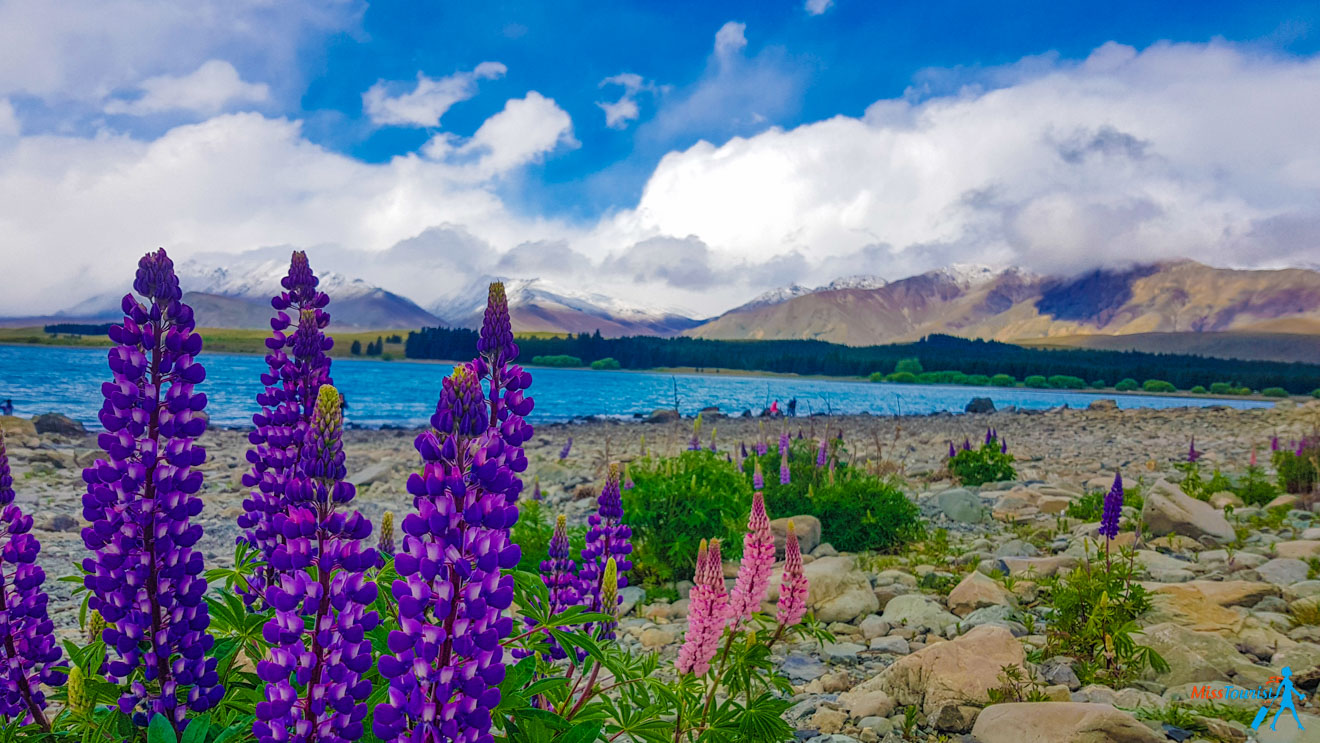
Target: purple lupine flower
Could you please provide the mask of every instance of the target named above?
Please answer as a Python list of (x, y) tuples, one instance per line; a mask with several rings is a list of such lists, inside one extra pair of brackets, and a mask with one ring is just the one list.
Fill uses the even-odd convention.
[(827, 444), (826, 440), (822, 438), (819, 444), (816, 461), (816, 467), (819, 469), (824, 467), (827, 459)]
[[(561, 514), (557, 516), (555, 528), (548, 546), (548, 559), (540, 563), (541, 577), (548, 591), (551, 615), (557, 614), (581, 602), (576, 564), (571, 558), (571, 547), (566, 525), (566, 517)], [(562, 659), (568, 656), (566, 652), (547, 632), (545, 640), (545, 653), (554, 659)], [(525, 623), (530, 627), (537, 623), (528, 616)]]
[[(517, 347), (511, 340), (502, 284), (492, 284), (487, 312), (492, 321), (482, 326), (481, 356), (445, 380), (430, 430), (420, 434), (415, 442), (425, 468), (407, 481), (417, 511), (403, 519), (403, 548), (394, 561), (399, 577), (390, 589), (398, 601), (400, 628), (388, 637), (389, 653), (381, 656), (377, 667), (390, 684), (386, 699), (374, 709), (373, 733), (384, 741), (489, 742), (492, 711), (498, 705), (505, 667), (501, 640), (512, 631), (512, 618), (504, 614), (513, 601), (513, 576), (501, 573), (519, 563), (520, 549), (508, 536), (518, 517), (517, 503), (527, 462), (522, 447), (534, 432), (523, 418), (533, 410), (533, 400), (525, 395), (532, 376), (514, 363)], [(482, 395), (481, 377), (486, 376), (488, 397)]]
[(800, 427), (797, 435), (797, 439), (799, 440), (803, 440), (804, 438), (803, 430)]
[(994, 437), (992, 433), (992, 429), (988, 428), (985, 434), (984, 445), (988, 445), (993, 441)]
[(15, 496), (3, 432), (0, 428), (0, 717), (25, 723), (35, 723), (47, 732), (51, 728), (44, 712), (47, 705), (42, 686), (60, 686), (66, 677), (55, 670), (61, 663), (61, 651), (55, 640), (53, 624), (47, 613), (48, 596), (42, 587), (45, 579), (44, 571), (35, 561), (41, 545), (31, 532), (33, 519), (25, 514), (13, 503)]
[(789, 449), (790, 443), (790, 435), (786, 432), (781, 433), (778, 444), (778, 451), (781, 455)]
[(1277, 435), (1272, 436), (1270, 445), (1271, 451), (1279, 451), (1279, 439)]
[(570, 436), (561, 450), (559, 456), (561, 461), (566, 459), (570, 454), (573, 442), (573, 438)]
[(539, 475), (534, 480), (533, 488), (531, 498), (535, 501), (539, 501), (543, 500), (543, 496), (539, 482)]
[(971, 451), (972, 447), (971, 447), (969, 439), (965, 438), (965, 439), (962, 445), (962, 451)]
[(764, 427), (762, 423), (758, 422), (758, 439), (753, 446), (758, 456), (765, 456), (768, 450), (768, 445), (764, 430)]
[[(628, 584), (626, 572), (633, 566), (628, 556), (632, 553), (631, 530), (624, 522), (619, 480), (619, 466), (611, 463), (605, 484), (597, 500), (598, 506), (597, 512), (588, 517), (589, 527), (581, 554), (581, 566), (578, 573), (582, 601), (590, 611), (614, 613), (618, 606), (603, 606), (601, 602), (603, 593), (602, 578), (607, 561), (613, 556), (617, 565), (617, 589), (625, 588)], [(613, 639), (614, 626), (600, 627), (599, 637)]]
[(334, 386), (322, 385), (300, 459), (302, 472), (286, 483), (287, 513), (275, 516), (274, 526), (284, 538), (272, 553), (276, 579), (266, 587), (265, 598), (276, 612), (263, 628), (263, 637), (273, 646), (257, 665), (257, 674), (265, 683), (265, 698), (256, 704), (253, 731), (260, 743), (291, 741), (346, 743), (362, 737), (372, 683), (362, 677), (372, 666), (372, 644), (364, 635), (380, 624), (376, 612), (368, 610), (377, 598), (377, 584), (364, 579), (367, 570), (379, 564), (375, 549), (363, 546), (373, 527), (358, 511), (345, 512), (337, 508), (354, 499), (354, 486), (342, 480), (346, 475), (342, 442), (342, 398)]
[(954, 445), (951, 440), (948, 445), (949, 446), (947, 458), (951, 459), (955, 457), (956, 453)]
[(840, 442), (844, 441), (844, 436), (842, 428), (840, 428), (837, 433), (836, 440)]
[(108, 354), (114, 380), (102, 386), (105, 401), (98, 416), (105, 429), (97, 440), (108, 456), (82, 471), (87, 490), (83, 497), (83, 516), (91, 524), (82, 531), (85, 546), (94, 554), (84, 560), (84, 584), (90, 593), (89, 608), (100, 612), (108, 624), (102, 636), (113, 655), (104, 668), (107, 679), (127, 687), (118, 708), (143, 727), (156, 715), (163, 715), (177, 731), (184, 729), (186, 710), (204, 711), (218, 703), (223, 694), (214, 659), (204, 655), (212, 646), (202, 557), (192, 546), (202, 537), (202, 527), (189, 521), (202, 512), (202, 501), (195, 496), (202, 484), (202, 472), (193, 468), (205, 461), (205, 451), (193, 441), (206, 430), (205, 395), (194, 392), (194, 385), (205, 380), (205, 370), (194, 358), (202, 349), (202, 337), (194, 332), (193, 311), (179, 300), (182, 295), (169, 258), (162, 250), (143, 256), (133, 288), (150, 303), (143, 306), (131, 293), (123, 298), (124, 323), (110, 327), (109, 336), (117, 344)]
[(1202, 453), (1195, 448), (1195, 442), (1193, 436), (1190, 441), (1189, 448), (1187, 455), (1187, 461), (1190, 463), (1195, 463), (1200, 457)]
[[(251, 589), (243, 595), (249, 603), (258, 598), (265, 584), (275, 576), (269, 559), (283, 538), (273, 527), (274, 517), (287, 511), (284, 485), (299, 472), (298, 461), (316, 403), (318, 388), (333, 383), (330, 374), (332, 339), (324, 333), (331, 317), (325, 310), (330, 297), (317, 289), (319, 280), (312, 271), (304, 251), (294, 251), (288, 273), (281, 281), (282, 291), (270, 301), (277, 314), (270, 321), (273, 333), (266, 341), (268, 370), (260, 376), (264, 388), (256, 397), (261, 410), (253, 416), (254, 430), (247, 435), (251, 446), (246, 455), (253, 468), (241, 478), (243, 486), (252, 490), (242, 504), (245, 512), (238, 518), (238, 525), (245, 530), (241, 539), (258, 551), (264, 566), (251, 580)], [(295, 322), (294, 331), (287, 332)]]
[(718, 451), (717, 446), (717, 427), (712, 425), (712, 435), (710, 443), (710, 451), (714, 452)]
[(791, 474), (789, 465), (788, 452), (786, 448), (781, 455), (780, 480), (781, 485), (788, 485), (791, 481)]
[(746, 459), (749, 454), (745, 442), (740, 442), (740, 455), (742, 459)]
[(1001, 454), (1007, 454), (1007, 445), (1006, 438), (1000, 438), (1000, 450)]
[(764, 489), (764, 480), (761, 463), (759, 459), (755, 459), (754, 464), (753, 475), (752, 479), (754, 491), (759, 491)]
[(1124, 491), (1121, 474), (1117, 471), (1111, 489), (1104, 497), (1102, 517), (1098, 533), (1110, 540), (1116, 538), (1119, 532), (1119, 522), (1123, 503)]

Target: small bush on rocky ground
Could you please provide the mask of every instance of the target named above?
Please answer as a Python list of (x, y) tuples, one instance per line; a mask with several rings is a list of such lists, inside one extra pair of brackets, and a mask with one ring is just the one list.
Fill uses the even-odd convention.
[(1265, 397), (1278, 398), (1285, 398), (1290, 396), (1290, 394), (1286, 389), (1279, 387), (1270, 387), (1262, 390), (1261, 394)]
[(1136, 380), (1131, 378), (1124, 378), (1115, 385), (1115, 391), (1133, 391), (1137, 390), (1139, 386)]
[(1258, 466), (1253, 465), (1248, 467), (1243, 475), (1230, 490), (1242, 500), (1245, 505), (1254, 506), (1262, 506), (1267, 504), (1280, 494), (1280, 490), (1269, 478), (1264, 469)]
[(1136, 579), (1133, 552), (1125, 551), (1116, 558), (1094, 563), (1089, 560), (1061, 578), (1046, 579), (1041, 583), (1052, 607), (1044, 656), (1064, 655), (1078, 659), (1074, 671), (1083, 682), (1116, 683), (1134, 678), (1146, 668), (1167, 670), (1167, 664), (1153, 649), (1137, 644), (1132, 636), (1139, 630), (1136, 620), (1151, 607), (1145, 588)]
[(1044, 690), (1046, 685), (1037, 679), (1025, 673), (1020, 666), (1013, 665), (1006, 665), (1001, 667), (999, 677), (1000, 687), (987, 690), (989, 704), (1036, 702), (1046, 702), (1050, 700)]
[(991, 438), (977, 448), (965, 448), (955, 453), (948, 462), (948, 471), (964, 485), (978, 486), (986, 483), (1016, 480), (1017, 474), (1013, 466), (1014, 458), (997, 438)]
[(1149, 379), (1144, 382), (1142, 387), (1144, 391), (1148, 392), (1167, 393), (1175, 392), (1176, 388), (1173, 384), (1165, 380), (1153, 379)]
[[(1106, 494), (1102, 491), (1093, 491), (1086, 494), (1069, 504), (1066, 514), (1069, 518), (1073, 518), (1088, 522), (1095, 522), (1101, 519)], [(1136, 509), (1140, 511), (1144, 504), (1140, 486), (1133, 486), (1124, 491), (1122, 505)]]
[(1317, 481), (1317, 473), (1320, 469), (1320, 436), (1305, 437), (1292, 449), (1281, 448), (1273, 453), (1272, 459), (1278, 474), (1279, 485), (1285, 492), (1295, 494), (1309, 493), (1316, 489)]
[[(726, 552), (735, 554), (740, 543), (737, 537), (743, 530), (752, 496), (750, 484), (722, 454), (702, 450), (684, 452), (676, 457), (647, 457), (631, 462), (629, 471), (634, 487), (623, 491), (624, 510), (628, 515), (635, 546), (634, 571), (646, 584), (659, 584), (692, 577), (698, 543), (704, 538), (721, 538), (729, 548)], [(776, 510), (767, 500), (767, 509), (773, 517), (793, 514)]]

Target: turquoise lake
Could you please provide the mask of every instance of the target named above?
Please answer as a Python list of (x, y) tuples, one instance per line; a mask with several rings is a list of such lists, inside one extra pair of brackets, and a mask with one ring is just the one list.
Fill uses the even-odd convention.
[[(1065, 404), (1082, 408), (1095, 399), (1115, 398), (1120, 408), (1155, 408), (1221, 405), (1243, 408), (1267, 406), (1273, 403), (1249, 400), (1226, 400), (1199, 396), (1177, 397), (939, 385), (905, 385), (836, 380), (537, 368), (530, 393), (536, 402), (531, 421), (551, 422), (593, 416), (630, 419), (658, 408), (673, 407), (676, 393), (680, 411), (687, 415), (712, 405), (731, 415), (760, 410), (776, 399), (782, 406), (796, 396), (799, 417), (814, 413), (897, 415), (961, 412), (972, 396), (990, 397), (998, 408), (1046, 409)], [(100, 385), (109, 378), (105, 349), (0, 346), (0, 401), (12, 398), (17, 415), (29, 416), (54, 410), (96, 427), (101, 402)], [(347, 420), (362, 427), (422, 425), (434, 410), (442, 378), (453, 368), (448, 364), (335, 359), (332, 376), (348, 402)], [(203, 354), (200, 358), (209, 375), (198, 389), (207, 393), (212, 423), (223, 426), (249, 426), (265, 360), (255, 355)]]

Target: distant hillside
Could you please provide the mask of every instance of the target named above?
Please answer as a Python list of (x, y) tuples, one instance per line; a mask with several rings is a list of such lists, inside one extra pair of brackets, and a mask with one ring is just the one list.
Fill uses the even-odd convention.
[[(1038, 277), (1017, 269), (973, 274), (948, 270), (934, 271), (873, 288), (826, 290), (788, 296), (784, 300), (735, 309), (687, 332), (690, 336), (715, 339), (815, 339), (850, 345), (867, 345), (910, 341), (935, 333), (1019, 343), (1042, 343), (1065, 338), (1061, 345), (1159, 350), (1155, 345), (1124, 345), (1123, 341), (1079, 340), (1154, 334), (1172, 335), (1218, 333), (1291, 334), (1320, 333), (1320, 272), (1302, 269), (1270, 270), (1217, 269), (1188, 260), (1066, 277)], [(1213, 342), (1181, 341), (1177, 348), (1190, 353), (1250, 353), (1242, 358), (1295, 359), (1298, 352), (1282, 340), (1253, 349), (1250, 340), (1222, 339)]]
[(1024, 345), (1040, 348), (1076, 348), (1163, 353), (1249, 360), (1266, 360), (1320, 364), (1320, 339), (1313, 335), (1282, 333), (1233, 332), (1176, 333), (1144, 333), (1128, 335), (1101, 335), (1061, 336), (1020, 343)]

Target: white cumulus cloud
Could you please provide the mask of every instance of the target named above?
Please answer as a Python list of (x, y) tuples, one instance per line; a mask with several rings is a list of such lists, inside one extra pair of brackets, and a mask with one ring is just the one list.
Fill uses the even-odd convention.
[(833, 6), (833, 0), (806, 0), (805, 7), (806, 12), (811, 15), (816, 16), (822, 15)]
[(638, 119), (640, 115), (638, 99), (640, 93), (657, 94), (663, 92), (663, 88), (645, 80), (642, 76), (635, 73), (622, 73), (605, 79), (599, 84), (602, 88), (616, 86), (622, 88), (622, 92), (618, 100), (611, 102), (597, 102), (597, 106), (601, 108), (605, 114), (607, 127), (617, 129), (626, 129), (630, 122)]
[(193, 72), (182, 76), (162, 75), (146, 79), (138, 87), (140, 95), (132, 99), (113, 99), (106, 104), (105, 111), (112, 114), (146, 115), (179, 110), (203, 114), (213, 114), (234, 103), (258, 103), (268, 100), (271, 92), (266, 84), (244, 82), (232, 64), (223, 60), (208, 60)]
[(438, 126), (442, 117), (455, 104), (472, 98), (477, 92), (478, 81), (499, 78), (506, 74), (507, 66), (497, 62), (483, 62), (471, 70), (440, 78), (429, 78), (419, 71), (416, 84), (410, 92), (391, 93), (399, 88), (399, 84), (379, 81), (363, 94), (363, 109), (376, 125), (432, 127)]

